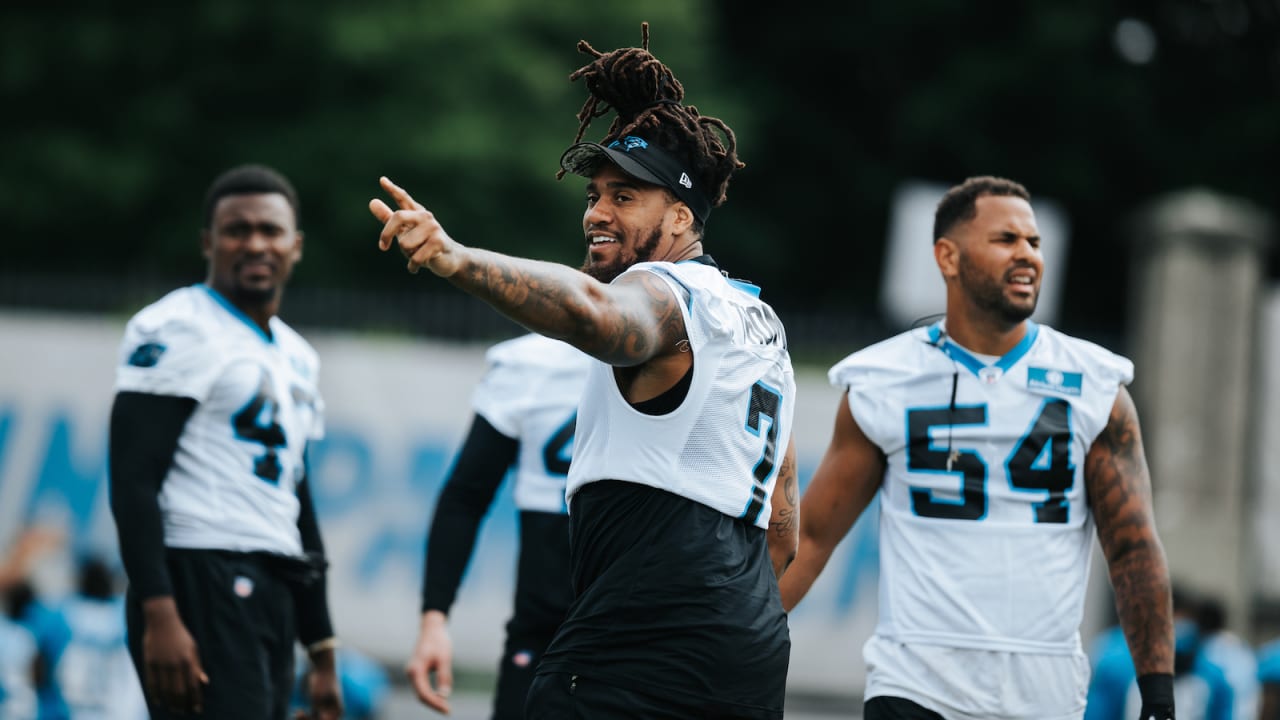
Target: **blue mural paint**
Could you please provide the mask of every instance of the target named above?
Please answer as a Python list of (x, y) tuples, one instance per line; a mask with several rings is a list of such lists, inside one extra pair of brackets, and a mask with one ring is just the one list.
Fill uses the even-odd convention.
[(48, 440), (45, 454), (25, 507), (24, 520), (29, 522), (62, 516), (68, 521), (67, 529), (74, 548), (87, 541), (99, 490), (105, 489), (106, 467), (106, 433), (101, 433), (100, 449), (92, 458), (72, 457), (72, 439), (75, 434), (73, 421), (63, 413), (57, 413), (49, 423)]
[(9, 430), (14, 411), (11, 407), (0, 408), (0, 468), (5, 467), (6, 455), (7, 454)]
[[(373, 454), (365, 440), (354, 433), (341, 429), (333, 430), (326, 430), (326, 435), (309, 449), (308, 471), (311, 475), (309, 480), (317, 515), (322, 518), (340, 518), (353, 512), (362, 502), (367, 501), (370, 483), (381, 477), (375, 471)], [(339, 478), (333, 477), (340, 471), (349, 471), (352, 476)]]
[[(404, 464), (375, 456), (371, 440), (347, 428), (335, 427), (311, 449), (310, 462), (313, 496), (321, 523), (368, 518), (355, 567), (346, 569), (364, 582), (371, 582), (393, 570), (409, 569), (414, 575), (421, 571), (426, 535), (435, 499), (451, 466), (456, 448), (437, 440), (422, 440), (410, 448)], [(89, 547), (97, 513), (108, 506), (99, 500), (107, 487), (106, 432), (92, 431), (102, 439), (100, 452), (76, 456), (73, 451), (82, 429), (63, 411), (49, 419), (46, 445), (34, 479), (4, 479), (29, 488), (24, 504), (24, 522), (59, 518), (66, 521), (70, 544), (78, 550), (103, 550)], [(850, 545), (840, 565), (830, 565), (825, 572), (837, 574), (835, 603), (836, 615), (844, 616), (874, 597), (878, 569), (877, 508), (874, 500), (843, 542)], [(514, 558), (518, 536), (518, 516), (508, 475), (484, 521), (475, 556), (482, 562), (469, 564), (468, 573), (477, 565), (497, 563), (503, 566), (493, 577), (508, 577), (506, 565)], [(14, 407), (0, 408), (0, 467), (14, 453), (9, 441), (22, 418)], [(413, 511), (390, 521), (379, 515), (390, 505), (411, 507)], [(813, 464), (801, 463), (799, 482), (802, 493), (812, 475)], [(805, 612), (803, 603), (796, 611)]]

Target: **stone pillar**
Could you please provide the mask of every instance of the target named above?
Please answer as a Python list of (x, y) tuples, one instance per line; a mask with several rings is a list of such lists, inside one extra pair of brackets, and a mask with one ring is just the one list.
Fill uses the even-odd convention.
[(1247, 203), (1199, 188), (1162, 197), (1138, 215), (1135, 230), (1130, 340), (1136, 368), (1132, 392), (1139, 412), (1153, 485), (1157, 523), (1174, 578), (1192, 589), (1215, 593), (1226, 605), (1229, 627), (1247, 636), (1256, 582), (1253, 578), (1251, 516), (1247, 509), (1255, 411), (1253, 403), (1257, 364), (1257, 334), (1270, 226), (1268, 215)]

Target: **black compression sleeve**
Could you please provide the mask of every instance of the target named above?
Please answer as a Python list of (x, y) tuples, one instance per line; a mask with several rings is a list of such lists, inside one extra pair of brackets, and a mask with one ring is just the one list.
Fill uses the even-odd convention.
[(1174, 720), (1175, 716), (1174, 680), (1173, 674), (1163, 673), (1144, 674), (1136, 679), (1141, 701), (1140, 720)]
[(308, 587), (295, 589), (295, 610), (297, 617), (298, 638), (305, 646), (332, 637), (334, 633), (327, 601), (327, 563), (322, 539), (309, 487), (309, 472), (296, 487), (300, 506), (298, 525), (304, 550), (318, 572), (318, 577)]
[(157, 497), (164, 479), (172, 463), (181, 433), (197, 404), (195, 399), (133, 392), (119, 392), (113, 401), (109, 430), (109, 500), (116, 527), (121, 557), (132, 591), (141, 599), (172, 594), (165, 558), (163, 522)]
[(475, 415), (466, 439), (455, 460), (454, 466), (438, 497), (427, 540), (422, 599), (422, 611), (439, 610), (447, 614), (453, 604), (459, 584), (471, 556), (481, 520), (488, 510), (509, 468), (515, 460), (519, 445), (517, 440), (503, 435), (481, 416)]

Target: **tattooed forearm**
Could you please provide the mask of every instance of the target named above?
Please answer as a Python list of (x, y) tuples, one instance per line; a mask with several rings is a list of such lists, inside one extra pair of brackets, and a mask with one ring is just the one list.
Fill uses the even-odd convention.
[(781, 578), (787, 568), (795, 558), (799, 542), (799, 511), (798, 502), (799, 496), (794, 442), (791, 441), (779, 467), (772, 502), (772, 512), (769, 522), (768, 544), (772, 563), (777, 577)]
[(792, 536), (798, 531), (798, 485), (796, 477), (794, 457), (789, 452), (785, 457), (780, 467), (773, 501), (775, 508), (774, 514), (770, 522), (771, 532), (781, 536)]
[(648, 273), (640, 273), (610, 285), (600, 283), (578, 270), (559, 264), (513, 257), (471, 248), (465, 267), (448, 278), (454, 285), (479, 298), (530, 330), (566, 341), (594, 357), (616, 366), (635, 366), (673, 347), (686, 335), (677, 297), (662, 280)]
[(1136, 411), (1128, 392), (1122, 389), (1117, 398), (1107, 425), (1094, 442), (1086, 458), (1085, 477), (1100, 544), (1107, 563), (1118, 615), (1139, 674), (1173, 671), (1173, 639), (1169, 576), (1165, 555), (1154, 524), (1149, 473), (1145, 458)]

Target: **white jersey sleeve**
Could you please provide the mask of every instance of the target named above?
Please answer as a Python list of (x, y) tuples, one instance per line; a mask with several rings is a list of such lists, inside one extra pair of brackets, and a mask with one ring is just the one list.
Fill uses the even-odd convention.
[(471, 396), (475, 412), (503, 434), (518, 441), (519, 447), (514, 470), (514, 497), (519, 510), (566, 513), (565, 486), (573, 452), (578, 404), (592, 358), (566, 343), (536, 334), (528, 334), (491, 347), (486, 353), (486, 372)]
[(192, 293), (178, 291), (142, 310), (129, 321), (119, 348), (115, 390), (193, 398), (202, 402), (217, 379), (221, 365), (218, 359), (222, 350), (211, 334), (208, 322), (202, 322), (199, 299)]

